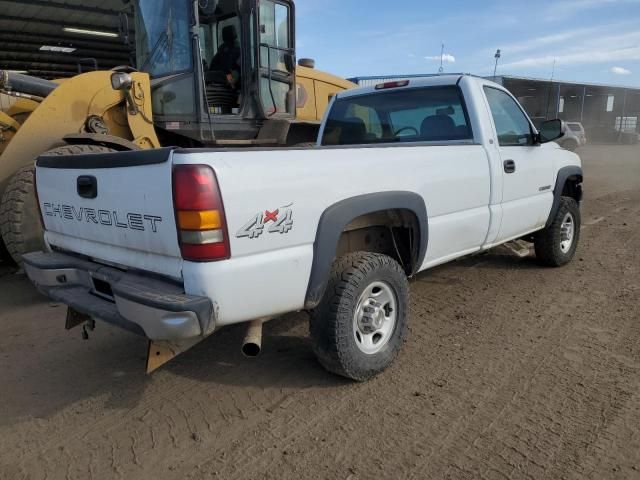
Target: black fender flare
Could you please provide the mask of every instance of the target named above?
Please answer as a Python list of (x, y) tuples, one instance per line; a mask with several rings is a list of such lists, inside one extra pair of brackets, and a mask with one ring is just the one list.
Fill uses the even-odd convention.
[[(584, 177), (582, 168), (577, 166), (568, 166), (560, 169), (558, 174), (554, 191), (554, 199), (552, 207), (546, 226), (549, 227), (553, 221), (559, 209), (563, 191), (567, 180), (571, 177), (578, 177), (581, 184)], [(579, 203), (583, 198), (579, 198)]]
[(420, 233), (419, 249), (411, 274), (415, 274), (423, 263), (426, 256), (429, 234), (427, 209), (423, 198), (416, 193), (404, 191), (394, 191), (368, 194), (349, 198), (336, 203), (325, 210), (320, 219), (314, 245), (313, 263), (305, 303), (305, 309), (313, 309), (319, 304), (324, 294), (329, 276), (336, 254), (340, 237), (345, 228), (355, 219), (364, 215), (387, 210), (407, 210), (412, 212), (416, 217), (419, 224)]

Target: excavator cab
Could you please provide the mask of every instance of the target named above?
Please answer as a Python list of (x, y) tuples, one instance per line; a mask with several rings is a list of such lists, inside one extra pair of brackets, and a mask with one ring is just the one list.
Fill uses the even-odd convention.
[(186, 137), (201, 145), (264, 145), (281, 143), (296, 115), (295, 6), (290, 0), (133, 0), (136, 36), (136, 69), (150, 74), (154, 120), (160, 135)]

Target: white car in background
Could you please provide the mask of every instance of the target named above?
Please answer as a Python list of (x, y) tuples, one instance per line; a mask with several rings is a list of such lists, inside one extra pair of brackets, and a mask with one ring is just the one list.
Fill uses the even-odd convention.
[(585, 130), (582, 124), (578, 122), (566, 122), (565, 135), (557, 141), (564, 148), (570, 151), (575, 151), (579, 147), (585, 146), (587, 143), (587, 139)]

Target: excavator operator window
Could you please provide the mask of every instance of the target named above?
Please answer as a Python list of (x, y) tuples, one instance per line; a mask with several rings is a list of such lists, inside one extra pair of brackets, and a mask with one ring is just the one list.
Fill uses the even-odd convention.
[(137, 66), (139, 70), (148, 73), (153, 79), (190, 71), (192, 68), (192, 51), (190, 38), (191, 18), (184, 2), (179, 0), (139, 0), (136, 4), (136, 44)]
[(269, 0), (263, 0), (260, 4), (260, 57), (261, 77), (260, 84), (261, 96), (266, 111), (269, 115), (288, 112), (290, 106), (287, 100), (293, 89), (291, 74), (287, 65), (287, 57), (293, 54), (292, 48), (293, 44), (290, 28), (290, 7), (284, 4)]
[(242, 63), (241, 23), (237, 11), (237, 1), (220, 0), (213, 12), (209, 13), (203, 8), (200, 12), (200, 27), (201, 49), (205, 81), (206, 100), (211, 114), (237, 114), (240, 108), (243, 76)]

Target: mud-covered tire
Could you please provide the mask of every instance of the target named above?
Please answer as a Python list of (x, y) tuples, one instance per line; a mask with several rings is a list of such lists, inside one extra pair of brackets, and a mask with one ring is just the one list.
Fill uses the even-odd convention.
[[(571, 262), (575, 255), (580, 240), (581, 218), (580, 208), (575, 199), (568, 197), (562, 197), (560, 203), (558, 210), (549, 226), (535, 235), (534, 240), (536, 257), (539, 263), (546, 266), (553, 267), (561, 267)], [(571, 224), (571, 240), (569, 245), (567, 242), (567, 229), (570, 222)]]
[(4, 260), (8, 260), (11, 258), (8, 251), (0, 235), (0, 261)]
[[(357, 252), (340, 257), (334, 262), (325, 294), (320, 304), (310, 313), (310, 331), (314, 350), (319, 361), (329, 372), (361, 382), (369, 380), (387, 369), (395, 360), (404, 342), (407, 333), (409, 301), (409, 286), (407, 277), (401, 266), (393, 259), (384, 255), (362, 252)], [(394, 314), (393, 326), (389, 328), (384, 338), (384, 343), (380, 343), (380, 350), (373, 353), (365, 353), (358, 328), (357, 314), (363, 310), (362, 306), (370, 292), (374, 295), (376, 285), (383, 285), (395, 300), (393, 310), (381, 312), (380, 321), (383, 323)]]
[[(35, 166), (27, 166), (15, 173), (4, 192), (0, 205), (0, 230), (4, 243), (11, 258), (20, 266), (23, 254), (44, 249), (43, 232), (39, 215), (39, 209), (36, 198), (34, 183)], [(105, 153), (115, 151), (106, 147), (90, 145), (65, 145), (48, 151), (46, 155), (56, 155), (60, 156)]]
[(4, 192), (0, 206), (0, 228), (5, 245), (10, 256), (20, 266), (23, 254), (33, 251), (43, 250), (44, 246), (42, 226), (39, 217), (39, 212), (34, 190), (34, 166), (29, 166), (21, 169), (12, 177)]

